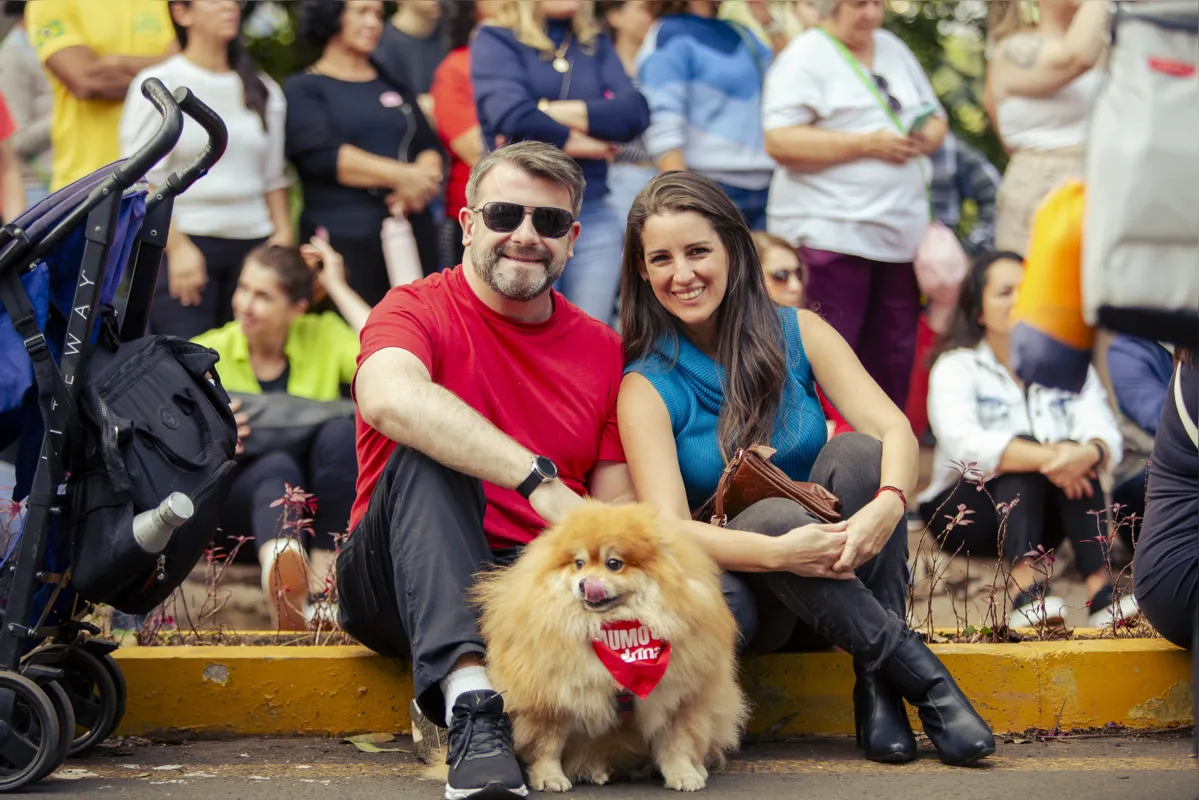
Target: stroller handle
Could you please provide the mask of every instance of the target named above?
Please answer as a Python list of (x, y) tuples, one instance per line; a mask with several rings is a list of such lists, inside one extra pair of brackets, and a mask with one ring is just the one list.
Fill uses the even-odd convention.
[(186, 87), (180, 87), (175, 90), (173, 98), (182, 112), (196, 121), (208, 133), (208, 142), (195, 159), (182, 170), (172, 174), (166, 181), (167, 192), (172, 195), (177, 195), (185, 191), (197, 180), (205, 175), (224, 153), (228, 142), (228, 134), (226, 126), (220, 116), (204, 103)]
[(116, 170), (113, 175), (119, 191), (123, 192), (144, 176), (154, 165), (167, 156), (180, 137), (183, 127), (183, 117), (176, 100), (159, 79), (151, 77), (142, 83), (141, 92), (162, 116), (162, 122), (150, 141)]

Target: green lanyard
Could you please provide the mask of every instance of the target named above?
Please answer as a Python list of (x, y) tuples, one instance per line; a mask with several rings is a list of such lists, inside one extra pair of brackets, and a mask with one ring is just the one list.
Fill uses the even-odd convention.
[[(817, 29), (832, 43), (848, 66), (852, 69), (877, 102), (901, 135), (907, 136), (905, 128), (884, 97), (875, 81), (868, 76), (860, 63), (848, 50), (842, 42), (822, 28)], [(928, 178), (923, 161), (919, 159), (918, 163), (928, 198), (930, 221), (935, 218)]]

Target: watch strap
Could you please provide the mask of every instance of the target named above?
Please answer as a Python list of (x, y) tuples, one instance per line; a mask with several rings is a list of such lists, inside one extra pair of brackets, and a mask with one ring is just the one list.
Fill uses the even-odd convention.
[(526, 499), (529, 499), (534, 490), (543, 483), (545, 479), (536, 470), (532, 470), (526, 479), (517, 487), (516, 492)]

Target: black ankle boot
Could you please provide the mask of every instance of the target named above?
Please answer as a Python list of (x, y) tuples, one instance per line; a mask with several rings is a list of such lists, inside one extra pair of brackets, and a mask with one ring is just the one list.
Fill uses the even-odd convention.
[(906, 763), (916, 758), (917, 745), (902, 700), (893, 690), (882, 681), (878, 673), (861, 671), (855, 664), (856, 681), (853, 694), (854, 711), (857, 743), (869, 760), (884, 763)]
[(925, 732), (936, 748), (942, 761), (950, 766), (967, 766), (995, 752), (995, 742), (989, 727), (973, 708), (946, 668), (917, 635), (912, 632), (891, 658), (881, 666), (880, 676), (918, 710)]

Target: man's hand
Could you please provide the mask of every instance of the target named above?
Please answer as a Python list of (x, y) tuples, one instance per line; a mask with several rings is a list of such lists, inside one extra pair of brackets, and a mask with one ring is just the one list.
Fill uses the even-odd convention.
[(852, 516), (848, 521), (846, 547), (833, 567), (835, 571), (849, 574), (878, 554), (894, 532), (905, 511), (904, 505), (895, 493), (888, 491), (882, 493)]
[(847, 523), (843, 521), (831, 524), (815, 523), (799, 527), (773, 540), (777, 555), (771, 561), (780, 570), (806, 577), (837, 579), (850, 579), (854, 578), (853, 572), (839, 573), (834, 571), (833, 566), (844, 550), (847, 538)]
[(550, 525), (556, 524), (572, 510), (585, 504), (584, 499), (572, 491), (558, 478), (541, 484), (532, 493), (529, 499), (534, 511)]
[(207, 283), (206, 263), (203, 253), (188, 239), (181, 237), (179, 241), (167, 254), (168, 279), (170, 296), (185, 306), (196, 306), (200, 304), (203, 292)]

